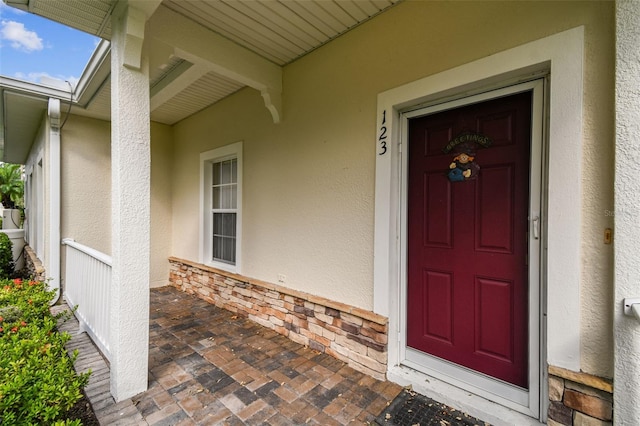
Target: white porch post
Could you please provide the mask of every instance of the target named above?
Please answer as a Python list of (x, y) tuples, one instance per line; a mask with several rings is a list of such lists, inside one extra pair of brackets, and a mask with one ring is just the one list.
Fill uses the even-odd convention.
[(149, 100), (148, 59), (142, 52), (146, 15), (126, 1), (121, 0), (112, 17), (111, 88), (112, 104), (111, 108), (112, 122), (111, 150), (112, 172), (112, 276), (110, 330), (112, 354), (111, 367), (111, 392), (117, 402), (147, 390), (148, 369), (150, 236), (150, 123)]
[(60, 99), (49, 99), (48, 106), (48, 112), (50, 125), (49, 144), (49, 255), (48, 273), (51, 278), (48, 283), (50, 289), (56, 289), (56, 296), (51, 303), (56, 303), (60, 295), (60, 228), (60, 132), (61, 117), (60, 110)]
[(640, 208), (637, 203), (640, 198), (640, 180), (637, 173), (637, 166), (640, 162), (640, 45), (640, 3), (634, 0), (618, 0), (616, 4), (616, 121), (615, 190), (615, 273), (614, 340), (615, 344), (614, 363), (614, 424), (619, 425), (640, 425), (640, 340), (640, 322), (633, 317), (623, 315), (623, 298), (640, 298), (640, 262), (637, 257), (640, 249)]

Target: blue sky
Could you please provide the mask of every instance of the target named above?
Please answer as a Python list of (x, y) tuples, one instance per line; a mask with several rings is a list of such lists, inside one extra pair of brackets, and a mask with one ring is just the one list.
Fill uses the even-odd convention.
[(91, 35), (78, 31), (35, 15), (24, 12), (6, 5), (0, 0), (0, 75), (37, 83), (44, 76), (70, 81), (75, 86), (91, 55), (95, 49), (100, 39)]

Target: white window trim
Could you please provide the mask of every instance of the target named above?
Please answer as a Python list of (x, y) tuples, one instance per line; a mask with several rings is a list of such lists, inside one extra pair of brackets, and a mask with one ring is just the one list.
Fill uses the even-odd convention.
[[(242, 149), (243, 144), (241, 141), (235, 143), (201, 153), (200, 156), (200, 195), (199, 262), (206, 265), (234, 273), (240, 273), (241, 269), (242, 225), (242, 178), (243, 174)], [(232, 158), (237, 158), (237, 195), (236, 240), (236, 260), (235, 265), (211, 260), (212, 256), (211, 238), (209, 237), (212, 231), (211, 208), (211, 173), (207, 173), (209, 167), (212, 163)]]

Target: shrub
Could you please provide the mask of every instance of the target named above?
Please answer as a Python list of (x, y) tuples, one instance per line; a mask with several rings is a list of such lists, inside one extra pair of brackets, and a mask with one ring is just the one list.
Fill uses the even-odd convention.
[(0, 201), (5, 209), (14, 209), (23, 207), (24, 203), (24, 182), (22, 179), (22, 168), (19, 164), (0, 163)]
[(0, 424), (49, 425), (76, 425), (80, 422), (64, 420), (65, 413), (82, 397), (81, 390), (88, 381), (90, 372), (77, 376), (72, 366), (78, 354), (77, 350), (69, 357), (64, 345), (70, 338), (68, 333), (59, 333), (56, 328), (59, 316), (51, 316), (49, 309), (49, 303), (56, 291), (48, 291), (44, 282), (13, 280), (0, 280), (0, 308), (12, 315), (0, 318), (0, 401)]
[(0, 279), (4, 278), (8, 278), (12, 276), (14, 272), (14, 266), (12, 249), (13, 247), (12, 243), (8, 235), (0, 232)]

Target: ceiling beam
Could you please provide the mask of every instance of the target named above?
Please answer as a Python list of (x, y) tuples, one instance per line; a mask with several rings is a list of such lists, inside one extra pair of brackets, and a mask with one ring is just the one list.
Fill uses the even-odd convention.
[(164, 84), (159, 90), (151, 89), (150, 109), (153, 111), (167, 102), (184, 90), (193, 83), (209, 72), (206, 66), (199, 65), (192, 65), (187, 69), (178, 75), (169, 82)]
[(273, 122), (278, 123), (282, 118), (281, 94), (282, 90), (282, 68), (279, 66), (190, 20), (181, 15), (161, 5), (148, 22), (148, 36), (174, 47), (174, 54), (198, 66), (258, 90), (262, 95), (266, 106), (272, 114)]

